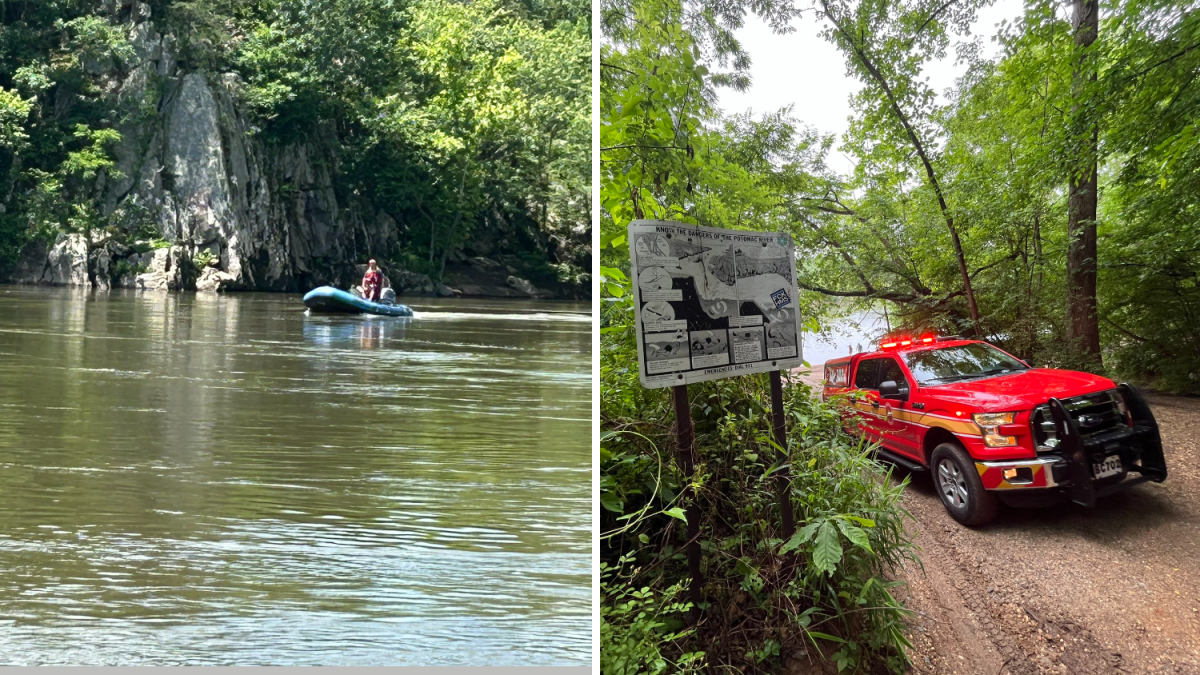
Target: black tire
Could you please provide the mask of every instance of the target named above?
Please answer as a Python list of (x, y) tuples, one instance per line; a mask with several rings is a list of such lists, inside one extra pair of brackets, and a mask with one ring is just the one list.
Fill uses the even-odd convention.
[(962, 447), (952, 443), (944, 443), (937, 446), (931, 455), (930, 465), (934, 487), (945, 508), (955, 520), (968, 527), (979, 527), (993, 520), (998, 510), (998, 501), (995, 494), (984, 489), (973, 461)]

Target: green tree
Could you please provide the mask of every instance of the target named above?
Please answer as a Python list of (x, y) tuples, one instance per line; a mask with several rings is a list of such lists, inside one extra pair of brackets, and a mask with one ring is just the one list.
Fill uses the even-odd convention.
[(933, 136), (936, 129), (931, 118), (936, 113), (933, 92), (920, 77), (922, 66), (932, 58), (944, 56), (949, 40), (946, 29), (970, 25), (977, 2), (952, 3), (921, 0), (912, 3), (884, 2), (837, 3), (831, 0), (820, 0), (821, 15), (832, 25), (823, 35), (846, 54), (849, 72), (862, 81), (865, 89), (854, 99), (859, 115), (855, 121), (859, 138), (857, 148), (865, 154), (868, 146), (881, 165), (892, 165), (892, 170), (906, 173), (906, 148), (914, 154), (949, 235), (974, 333), (978, 331), (981, 318), (958, 225), (941, 179)]

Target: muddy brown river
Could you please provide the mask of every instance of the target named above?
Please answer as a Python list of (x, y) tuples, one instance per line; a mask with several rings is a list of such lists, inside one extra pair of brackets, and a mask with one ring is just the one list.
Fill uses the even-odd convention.
[(512, 301), (417, 300), (415, 319), (307, 316), (297, 294), (195, 295), (0, 286), (0, 664), (106, 664), (589, 665), (591, 661), (591, 325), (588, 305)]

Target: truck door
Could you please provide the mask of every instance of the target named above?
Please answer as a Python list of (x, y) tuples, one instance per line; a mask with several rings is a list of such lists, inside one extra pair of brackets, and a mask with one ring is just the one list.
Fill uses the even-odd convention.
[[(906, 411), (908, 407), (905, 402), (888, 399), (879, 399), (881, 417), (881, 432), (884, 438), (883, 442), (888, 448), (919, 459), (920, 434), (917, 427), (908, 421)], [(906, 377), (900, 363), (893, 357), (879, 359), (876, 388), (881, 382), (894, 381), (903, 389), (907, 388), (910, 392), (914, 391), (912, 384)]]
[(867, 358), (859, 361), (854, 375), (854, 389), (861, 395), (855, 406), (857, 414), (859, 432), (870, 442), (876, 442), (880, 441), (882, 430), (878, 390), (878, 366), (881, 358)]

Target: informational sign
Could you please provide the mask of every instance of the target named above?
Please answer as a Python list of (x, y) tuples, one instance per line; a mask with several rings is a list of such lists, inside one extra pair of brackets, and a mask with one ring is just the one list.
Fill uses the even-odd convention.
[(628, 226), (635, 299), (640, 380), (644, 387), (657, 388), (802, 366), (794, 245), (788, 234), (718, 229), (665, 221), (635, 220)]

